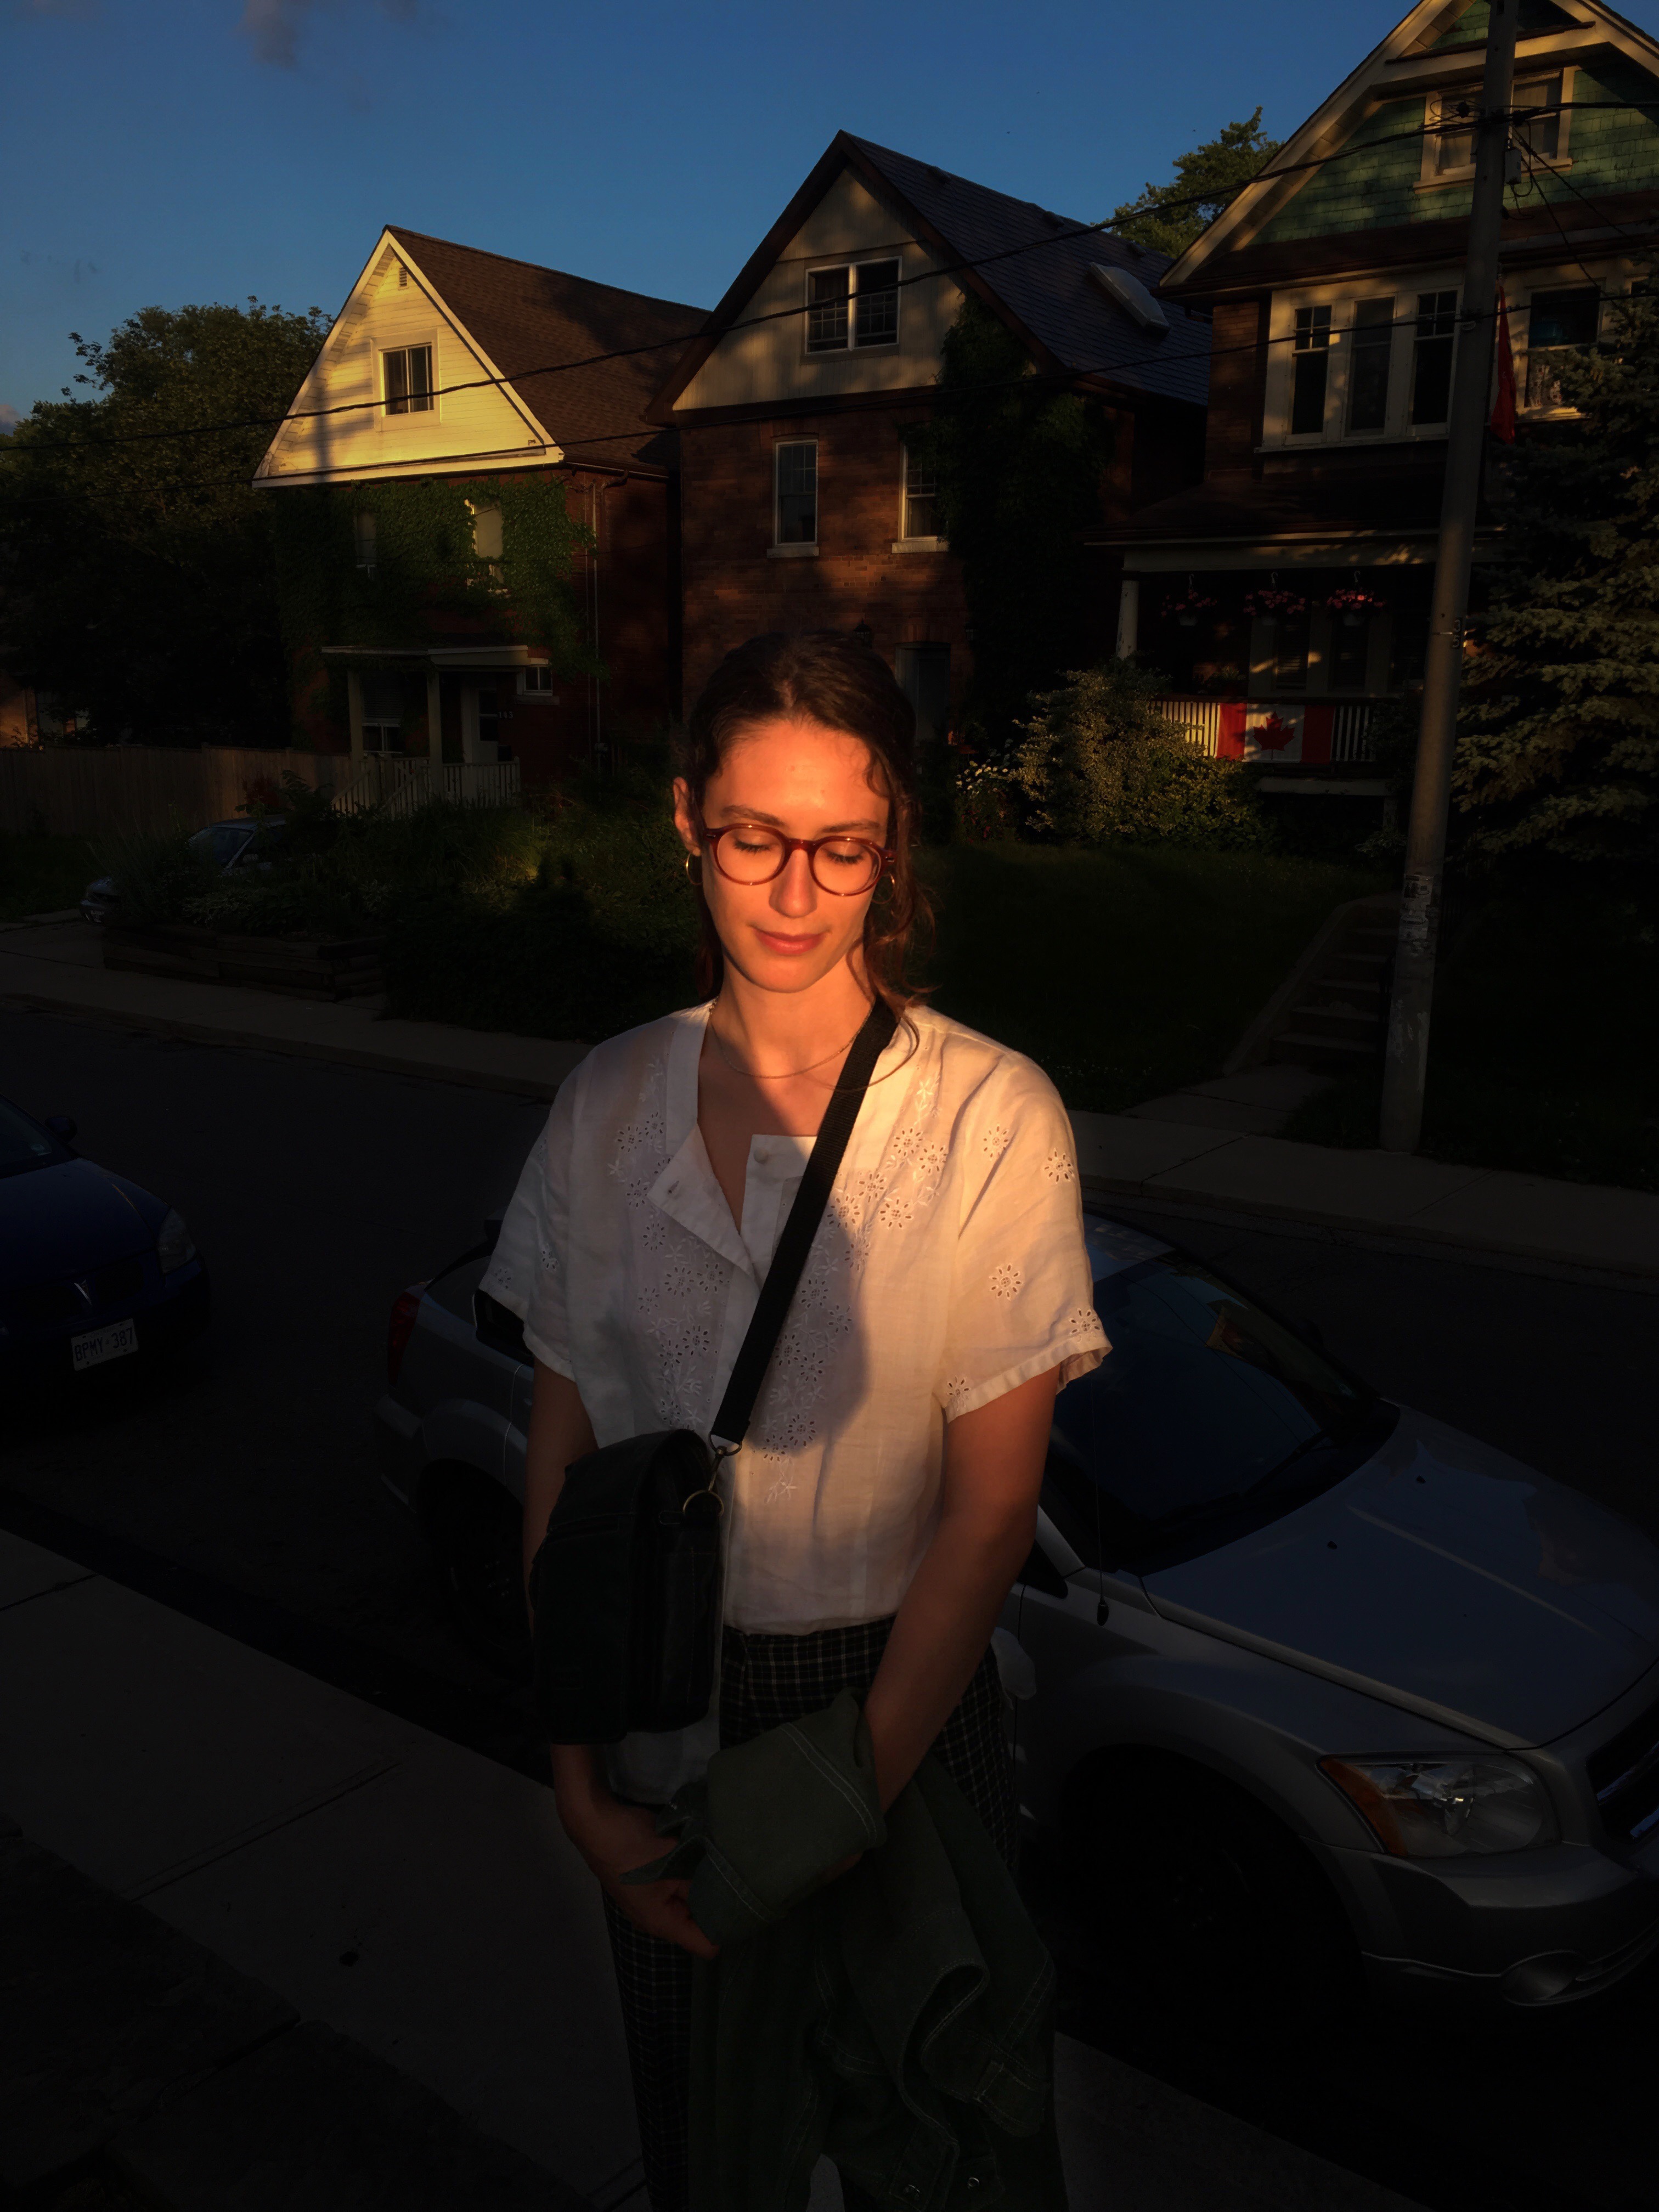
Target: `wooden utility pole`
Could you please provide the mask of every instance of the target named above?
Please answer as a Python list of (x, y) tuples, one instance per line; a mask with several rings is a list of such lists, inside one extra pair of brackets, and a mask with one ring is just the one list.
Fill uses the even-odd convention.
[(1472, 551), (1488, 415), (1518, 0), (1491, 0), (1480, 106), (1475, 122), (1475, 167), (1459, 329), (1448, 419), (1448, 445), (1432, 603), (1425, 663), (1421, 724), (1409, 821), (1381, 1114), (1380, 1142), (1385, 1150), (1412, 1153), (1420, 1136), (1447, 828)]

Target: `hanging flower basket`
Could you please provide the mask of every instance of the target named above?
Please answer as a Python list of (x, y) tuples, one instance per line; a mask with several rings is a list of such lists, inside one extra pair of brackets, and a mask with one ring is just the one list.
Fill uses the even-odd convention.
[(1173, 619), (1182, 627), (1194, 627), (1201, 613), (1213, 610), (1218, 603), (1214, 598), (1190, 591), (1164, 599), (1161, 611), (1164, 620)]
[(1275, 588), (1262, 588), (1246, 593), (1243, 603), (1244, 613), (1252, 618), (1289, 619), (1301, 616), (1307, 611), (1308, 600), (1301, 594)]
[(1382, 598), (1358, 586), (1352, 586), (1340, 589), (1330, 594), (1325, 602), (1328, 611), (1348, 626), (1358, 626), (1372, 616), (1382, 611), (1385, 603)]

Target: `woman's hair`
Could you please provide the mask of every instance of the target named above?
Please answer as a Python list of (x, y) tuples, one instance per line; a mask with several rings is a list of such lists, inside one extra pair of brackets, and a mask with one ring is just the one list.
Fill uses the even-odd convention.
[[(920, 994), (903, 979), (906, 957), (916, 932), (932, 925), (931, 905), (915, 873), (913, 847), (917, 824), (914, 710), (881, 657), (851, 634), (826, 630), (762, 635), (728, 653), (703, 689), (690, 718), (684, 744), (684, 775), (700, 813), (706, 788), (733, 744), (759, 723), (780, 718), (813, 724), (856, 738), (869, 748), (871, 785), (890, 806), (889, 848), (895, 856), (866, 915), (863, 952), (869, 981), (898, 1011)], [(725, 956), (700, 884), (696, 887), (702, 938), (698, 963), (698, 988), (712, 996), (722, 980)]]

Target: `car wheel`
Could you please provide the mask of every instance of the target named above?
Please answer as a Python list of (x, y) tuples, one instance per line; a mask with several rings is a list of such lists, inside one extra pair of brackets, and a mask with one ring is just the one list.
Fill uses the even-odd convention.
[(1358, 1954), (1345, 1917), (1320, 1869), (1291, 1832), (1244, 1790), (1191, 1762), (1172, 1756), (1144, 1753), (1115, 1759), (1088, 1776), (1068, 1826), (1066, 1863), (1073, 1898), (1108, 1973), (1127, 1972), (1142, 1989), (1177, 1981), (1182, 1991), (1224, 2004), (1280, 2007), (1304, 2015), (1344, 2011), (1361, 1988)]
[(472, 1650), (496, 1671), (516, 1680), (528, 1680), (531, 1665), (531, 1637), (520, 1573), (521, 1516), (518, 1503), (498, 1484), (471, 1469), (430, 1470), (422, 1486), (422, 1515), (442, 1607)]

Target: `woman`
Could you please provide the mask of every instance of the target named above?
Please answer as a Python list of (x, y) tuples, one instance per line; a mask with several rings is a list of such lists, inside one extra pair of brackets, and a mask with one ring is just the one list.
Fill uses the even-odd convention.
[(537, 1366), (527, 1454), (525, 1556), (534, 1557), (569, 1462), (602, 1443), (674, 1425), (708, 1432), (831, 1090), (878, 992), (903, 1015), (876, 1067), (742, 1451), (730, 1465), (720, 1711), (685, 1736), (631, 1738), (609, 1753), (556, 1746), (553, 1774), (562, 1822), (603, 1887), (625, 2016), (652, 2205), (664, 2212), (684, 2206), (690, 1961), (713, 1951), (690, 1915), (684, 1881), (624, 1887), (623, 1875), (662, 1855), (652, 1811), (717, 1747), (826, 1705), (844, 1686), (862, 1692), (883, 1804), (893, 1801), (933, 1746), (1006, 1856), (1013, 1848), (1013, 1804), (989, 1634), (1030, 1547), (1055, 1390), (1097, 1363), (1107, 1346), (1091, 1301), (1071, 1132), (1054, 1091), (1033, 1064), (915, 1003), (899, 977), (920, 896), (914, 877), (914, 714), (884, 662), (848, 635), (762, 637), (726, 658), (691, 716), (686, 775), (674, 784), (675, 819), (701, 908), (710, 1000), (599, 1045), (562, 1089), (506, 1219), (487, 1288), (522, 1316)]

